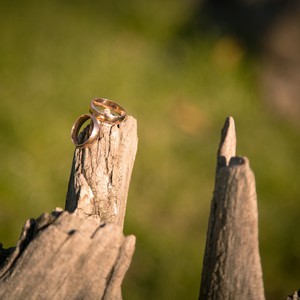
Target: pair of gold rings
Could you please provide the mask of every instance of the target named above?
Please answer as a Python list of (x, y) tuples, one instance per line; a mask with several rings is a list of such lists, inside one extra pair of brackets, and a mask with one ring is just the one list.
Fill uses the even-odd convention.
[[(77, 119), (72, 127), (71, 132), (71, 137), (72, 141), (76, 147), (82, 147), (86, 146), (92, 142), (99, 134), (100, 128), (100, 122), (111, 124), (118, 124), (122, 122), (126, 117), (126, 113), (125, 109), (114, 102), (110, 100), (102, 98), (95, 98), (91, 100), (89, 110), (91, 114), (85, 114), (81, 116)], [(79, 142), (78, 138), (80, 130), (84, 123), (89, 120), (90, 118), (91, 120), (88, 134), (88, 138), (83, 142)]]

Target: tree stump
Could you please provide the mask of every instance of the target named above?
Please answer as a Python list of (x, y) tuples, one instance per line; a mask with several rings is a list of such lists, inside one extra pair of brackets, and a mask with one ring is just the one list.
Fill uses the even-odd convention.
[(260, 260), (258, 240), (258, 220), (257, 201), (254, 175), (251, 169), (247, 157), (235, 157), (236, 147), (236, 137), (233, 118), (229, 117), (226, 121), (222, 132), (220, 145), (218, 150), (215, 186), (211, 207), (204, 258), (203, 263), (201, 286), (199, 299), (207, 300), (212, 299), (235, 299), (264, 300), (264, 293), (262, 271)]
[[(66, 211), (59, 209), (54, 210), (51, 214), (44, 214), (36, 220), (30, 219), (25, 224), (20, 238), (16, 247), (7, 249), (0, 248), (0, 299), (108, 299), (122, 300), (121, 283), (130, 264), (135, 247), (135, 236), (124, 237), (122, 232), (124, 221), (129, 184), (137, 147), (137, 135), (136, 120), (129, 116), (120, 124), (100, 124), (100, 132), (98, 137), (87, 147), (75, 149), (66, 202)], [(81, 135), (82, 140), (88, 131), (88, 126)]]
[(3, 260), (0, 272), (0, 299), (122, 299), (120, 285), (130, 264), (134, 250), (135, 236), (124, 237), (120, 227), (112, 224), (101, 224), (93, 218), (85, 219), (61, 210), (56, 210), (50, 214), (44, 214), (36, 220), (28, 220), (25, 224), (22, 234), (17, 246), (10, 256)]
[[(137, 129), (136, 120), (129, 116), (120, 124), (113, 125), (105, 123), (100, 123), (100, 136), (88, 147), (79, 147), (75, 149), (67, 196), (65, 209), (70, 212), (75, 212), (82, 215), (98, 218), (102, 222), (114, 223), (123, 227), (125, 214), (128, 190), (133, 166), (137, 148)], [(85, 138), (85, 133), (84, 131), (81, 138)]]

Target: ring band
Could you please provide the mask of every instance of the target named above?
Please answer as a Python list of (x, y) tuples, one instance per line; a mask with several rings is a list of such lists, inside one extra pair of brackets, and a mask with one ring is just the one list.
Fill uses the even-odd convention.
[[(100, 128), (97, 118), (93, 115), (88, 114), (84, 114), (77, 119), (72, 127), (71, 132), (71, 137), (72, 141), (76, 147), (81, 147), (85, 146), (89, 144), (98, 136)], [(80, 143), (78, 140), (79, 131), (82, 126), (89, 118), (92, 122), (90, 124), (91, 127), (92, 124), (92, 128), (90, 127), (89, 134), (89, 137), (85, 141)]]
[[(126, 112), (124, 108), (112, 101), (107, 99), (101, 98), (95, 98), (91, 100), (90, 107), (90, 112), (95, 115), (98, 120), (112, 124), (117, 124), (121, 122), (125, 119), (126, 115)], [(97, 108), (97, 106), (103, 107), (104, 108), (102, 111)]]

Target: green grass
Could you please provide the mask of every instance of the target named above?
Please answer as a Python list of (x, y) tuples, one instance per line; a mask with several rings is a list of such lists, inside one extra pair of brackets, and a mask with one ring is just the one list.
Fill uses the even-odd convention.
[(266, 293), (267, 298), (283, 298), (298, 287), (297, 275), (300, 265), (297, 231), (299, 216), (297, 205), (300, 194), (297, 184), (299, 180), (299, 132), (283, 120), (272, 115), (262, 103), (256, 84), (258, 61), (249, 57), (229, 39), (219, 40), (214, 34), (189, 38), (182, 37), (179, 33), (192, 14), (194, 8), (177, 1), (153, 1), (148, 3), (132, 0), (125, 4), (109, 2), (84, 1), (27, 1), (16, 4), (1, 2), (0, 7), (0, 191), (0, 240), (7, 247), (15, 244), (23, 224), (27, 218), (35, 217), (58, 206), (63, 208), (74, 147), (70, 141), (70, 129), (76, 118), (87, 111), (90, 99), (94, 97), (106, 97), (119, 103), (138, 120), (139, 147), (131, 183), (125, 226), (125, 233), (137, 235), (136, 253), (124, 283), (124, 299), (196, 299), (199, 291), (201, 269), (210, 203), (213, 188), (216, 152), (223, 123), (228, 115), (235, 117), (238, 139), (238, 154), (247, 156), (256, 175), (260, 223), (260, 241)]

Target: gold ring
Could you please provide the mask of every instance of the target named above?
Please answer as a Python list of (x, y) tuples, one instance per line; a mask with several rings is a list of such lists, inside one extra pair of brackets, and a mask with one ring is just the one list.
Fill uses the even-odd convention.
[[(82, 147), (86, 146), (92, 142), (98, 135), (99, 134), (100, 126), (97, 119), (94, 115), (86, 114), (84, 114), (77, 119), (72, 127), (71, 132), (71, 137), (72, 141), (76, 147)], [(89, 136), (88, 137), (85, 141), (81, 142), (78, 141), (78, 137), (80, 130), (82, 126), (88, 119), (91, 119), (90, 127), (88, 132)]]
[[(96, 116), (96, 118), (102, 122), (106, 122), (112, 124), (117, 124), (121, 122), (125, 119), (126, 115), (126, 112), (124, 108), (112, 101), (107, 99), (101, 98), (95, 98), (91, 100), (90, 107), (90, 112)], [(103, 108), (103, 110), (99, 110), (99, 106)]]

